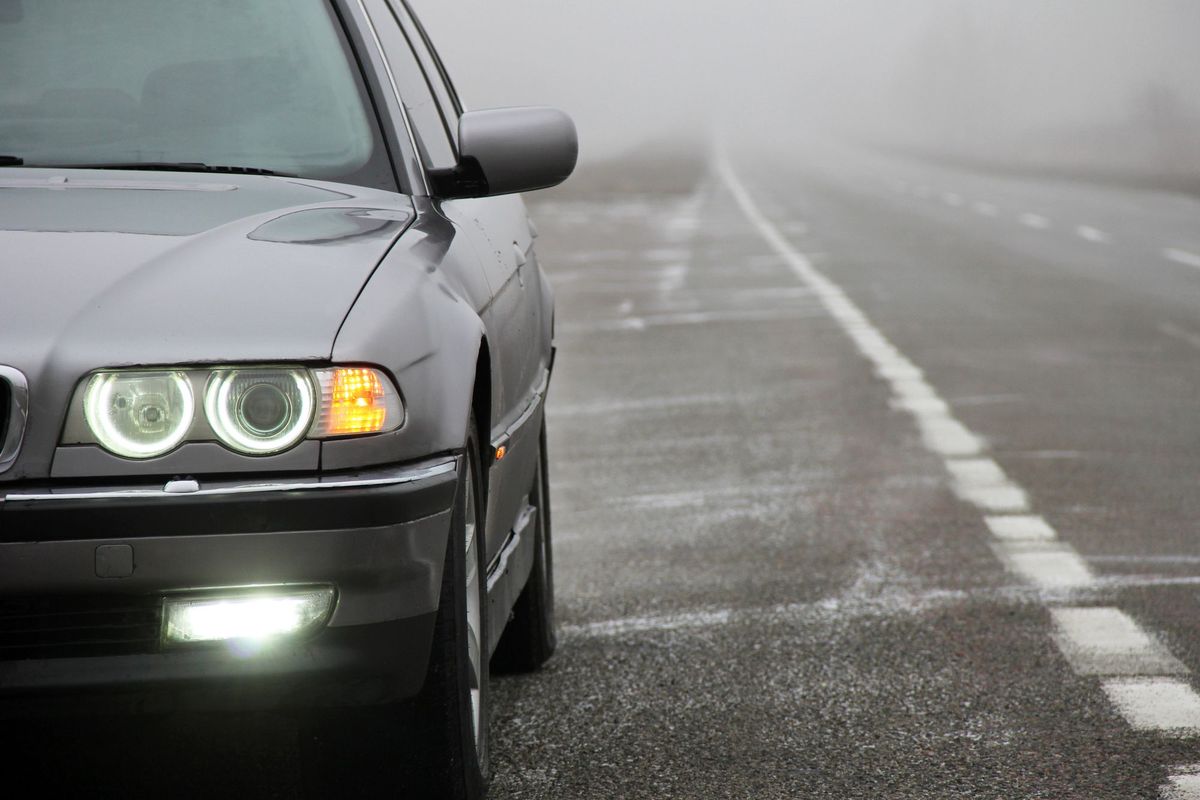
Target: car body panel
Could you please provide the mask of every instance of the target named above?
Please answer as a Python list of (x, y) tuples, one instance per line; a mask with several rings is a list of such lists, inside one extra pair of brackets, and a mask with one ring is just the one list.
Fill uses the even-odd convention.
[[(380, 40), (428, 42), (407, 7), (392, 0), (330, 0), (356, 56), (401, 193), (371, 187), (389, 183), (376, 175), (367, 187), (281, 176), (190, 172), (9, 168), (0, 171), (0, 311), (0, 365), (17, 369), (29, 381), (28, 423), (16, 462), (0, 476), (0, 600), (46, 595), (158, 598), (176, 592), (224, 586), (330, 583), (337, 586), (337, 604), (324, 631), (257, 657), (223, 647), (166, 649), (108, 657), (0, 661), (0, 693), (24, 695), (79, 689), (185, 689), (194, 697), (221, 696), (235, 705), (377, 702), (413, 694), (424, 675), (454, 496), (451, 476), (442, 474), (419, 494), (376, 486), (315, 491), (311, 484), (364, 474), (420, 471), (432, 458), (460, 462), (472, 413), (476, 414), (487, 493), (485, 535), (490, 611), (487, 649), (494, 647), (533, 565), (532, 487), (553, 357), (553, 296), (533, 250), (535, 235), (519, 195), (443, 201), (431, 196), (421, 137), (407, 115), (395, 69)], [(282, 453), (256, 457), (236, 453), (215, 441), (189, 441), (163, 456), (135, 461), (62, 437), (64, 421), (83, 379), (99, 369), (229, 364), (370, 365), (391, 377), (405, 401), (405, 423), (387, 434), (305, 441)], [(429, 85), (443, 80), (445, 134), (452, 139), (461, 108), (439, 62)], [(101, 549), (131, 547), (128, 574), (114, 576), (101, 569)], [(420, 63), (438, 60), (430, 45)], [(189, 494), (168, 498), (177, 483)]]

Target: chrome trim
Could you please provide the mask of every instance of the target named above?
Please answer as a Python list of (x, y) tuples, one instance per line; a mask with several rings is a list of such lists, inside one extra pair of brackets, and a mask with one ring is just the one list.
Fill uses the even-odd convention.
[(415, 138), (414, 130), (397, 83), (386, 52), (379, 37), (376, 26), (367, 8), (364, 0), (357, 0), (357, 4), (364, 17), (372, 39), (382, 62), (395, 98), (412, 148), (413, 156), (418, 166), (417, 172), (424, 190), (425, 196), (431, 196), (431, 191), (421, 158), (421, 150)]
[(522, 413), (497, 436), (493, 439), (491, 444), (493, 451), (507, 444), (515, 433), (529, 421), (543, 401), (549, 385), (550, 373), (549, 369), (544, 369), (542, 379), (534, 389), (531, 397)]
[(458, 456), (429, 466), (400, 468), (385, 472), (365, 473), (341, 477), (333, 477), (317, 480), (306, 478), (290, 482), (282, 480), (269, 483), (222, 485), (182, 492), (178, 491), (178, 481), (170, 481), (161, 489), (128, 489), (122, 490), (100, 489), (93, 491), (67, 491), (60, 493), (12, 493), (3, 498), (0, 502), (92, 501), (110, 499), (169, 500), (178, 498), (346, 489), (399, 485), (458, 472)]
[(4, 441), (0, 443), (0, 474), (13, 466), (20, 450), (28, 419), (29, 399), (28, 383), (23, 373), (12, 367), (0, 365), (0, 379), (9, 385), (10, 398), (9, 419)]
[(487, 569), (487, 591), (491, 592), (496, 584), (505, 573), (510, 558), (520, 545), (523, 535), (535, 518), (538, 510), (531, 505), (526, 505), (504, 545)]

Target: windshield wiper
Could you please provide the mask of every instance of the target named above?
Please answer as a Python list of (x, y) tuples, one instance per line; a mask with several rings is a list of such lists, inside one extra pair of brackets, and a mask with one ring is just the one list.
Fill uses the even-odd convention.
[(23, 158), (17, 156), (7, 155), (0, 155), (0, 167), (15, 166), (22, 166), (24, 162)]
[(242, 166), (211, 165), (200, 162), (106, 162), (100, 163), (66, 164), (46, 165), (61, 168), (84, 169), (123, 170), (193, 172), (244, 175), (299, 177), (292, 174), (279, 172), (265, 168)]

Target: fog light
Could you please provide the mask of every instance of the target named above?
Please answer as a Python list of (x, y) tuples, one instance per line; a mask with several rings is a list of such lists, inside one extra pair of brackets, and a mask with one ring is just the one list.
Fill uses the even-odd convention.
[(202, 598), (169, 597), (164, 601), (165, 639), (173, 643), (206, 642), (226, 640), (261, 640), (308, 632), (325, 622), (333, 606), (334, 592), (332, 587), (319, 587), (299, 591), (265, 590), (240, 595), (210, 596)]

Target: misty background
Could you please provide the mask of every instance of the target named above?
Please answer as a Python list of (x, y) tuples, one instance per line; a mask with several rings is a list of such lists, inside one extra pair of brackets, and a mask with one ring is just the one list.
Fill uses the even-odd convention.
[(1151, 176), (1200, 176), (1200, 3), (1190, 0), (785, 0), (508, 0), (411, 0), (448, 63), (465, 102), (471, 107), (535, 104), (558, 105), (573, 114), (580, 128), (584, 163), (662, 146), (702, 146), (714, 131), (781, 146), (816, 135), (935, 156), (1027, 166)]

